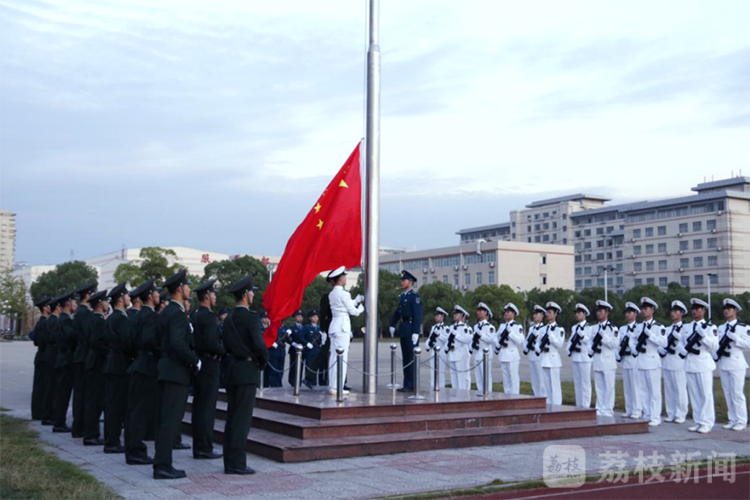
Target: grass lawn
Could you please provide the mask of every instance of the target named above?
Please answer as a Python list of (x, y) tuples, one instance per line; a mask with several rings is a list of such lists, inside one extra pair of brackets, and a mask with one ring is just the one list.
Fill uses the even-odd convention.
[(43, 450), (40, 444), (38, 433), (29, 427), (27, 421), (0, 414), (0, 448), (2, 455), (0, 462), (0, 498), (4, 500), (27, 499), (57, 500), (62, 499), (100, 500), (121, 499), (112, 490), (100, 483), (90, 475), (73, 464), (63, 461), (53, 454)]

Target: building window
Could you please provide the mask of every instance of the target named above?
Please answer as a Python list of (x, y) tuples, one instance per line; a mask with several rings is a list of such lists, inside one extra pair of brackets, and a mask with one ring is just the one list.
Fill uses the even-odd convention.
[(548, 242), (550, 238), (548, 234), (545, 234), (542, 239), (544, 243), (545, 242)]
[(597, 248), (604, 248), (604, 242), (603, 240), (599, 240), (595, 243), (597, 243)]
[(584, 232), (584, 236), (587, 237), (591, 236), (591, 230), (589, 229), (585, 229)]
[(683, 286), (689, 286), (690, 284), (690, 277), (688, 276), (681, 276), (680, 279), (680, 284)]
[(718, 257), (716, 256), (709, 256), (708, 259), (708, 266), (710, 267), (714, 267), (718, 266)]
[(582, 256), (580, 255), (576, 255), (574, 261), (574, 262), (578, 263), (582, 262)]
[(549, 212), (544, 212), (542, 216), (545, 218), (548, 218), (549, 216)]
[(653, 254), (654, 252), (654, 246), (653, 244), (649, 244), (647, 245), (646, 246), (646, 254)]
[(704, 283), (704, 276), (702, 275), (695, 275), (694, 278), (694, 284), (697, 285), (703, 285)]
[(543, 226), (542, 226), (544, 230), (548, 230), (549, 228), (549, 223), (544, 223)]
[(659, 286), (662, 287), (666, 287), (667, 285), (667, 277), (660, 277), (659, 280)]
[(649, 285), (654, 285), (655, 283), (655, 279), (653, 278), (647, 278), (646, 280), (646, 284)]
[(695, 257), (693, 262), (695, 268), (703, 267), (703, 257)]
[(597, 286), (600, 287), (604, 287), (604, 278), (598, 278), (597, 281)]
[(623, 252), (621, 250), (617, 250), (619, 251), (616, 251), (616, 258), (621, 259), (623, 256)]
[(458, 287), (459, 285), (459, 276), (458, 274), (454, 274), (454, 286)]
[(653, 237), (654, 235), (653, 227), (650, 227), (645, 229), (645, 236), (648, 237)]
[(596, 256), (597, 260), (604, 260), (604, 253), (597, 253)]
[(540, 224), (535, 224), (534, 227), (534, 231), (540, 231)]
[(681, 258), (680, 261), (680, 268), (687, 269), (689, 268), (689, 258)]
[(557, 236), (558, 236), (556, 233), (552, 235), (552, 237), (553, 241), (557, 240)]
[(694, 221), (692, 225), (692, 228), (693, 232), (698, 232), (702, 231), (702, 222), (700, 221)]
[(579, 230), (575, 231), (575, 236), (576, 238), (580, 238), (581, 236), (581, 232), (582, 231)]
[(477, 272), (476, 275), (476, 284), (478, 285), (482, 285), (483, 281), (482, 272)]
[(432, 278), (432, 282), (435, 283), (437, 282), (438, 278), (438, 277), (433, 275)]
[(608, 234), (614, 231), (614, 227), (612, 226), (608, 226), (606, 229), (606, 233)]
[(711, 274), (709, 278), (712, 285), (717, 285), (718, 283), (718, 275), (716, 274)]
[(715, 230), (716, 228), (716, 220), (709, 220), (707, 221), (706, 222), (706, 229), (709, 231)]
[(634, 271), (638, 272), (642, 271), (642, 263), (640, 262), (635, 262), (634, 265)]
[(448, 284), (448, 275), (443, 275), (442, 278), (442, 282), (446, 284)]
[(530, 225), (528, 226), (527, 227), (527, 232), (531, 232), (532, 230), (532, 226)]
[(542, 275), (541, 277), (542, 285), (547, 285), (547, 277), (546, 275)]
[(658, 246), (658, 252), (661, 253), (666, 253), (667, 249), (667, 244), (665, 243), (659, 243)]
[(654, 265), (654, 261), (647, 261), (646, 264), (646, 270), (649, 271), (654, 271), (655, 267)]
[(580, 267), (575, 267), (575, 276), (581, 276), (583, 271), (584, 270)]
[(590, 241), (586, 241), (588, 242), (584, 242), (584, 249), (591, 249), (592, 247), (592, 245)]
[(596, 229), (596, 234), (599, 235), (604, 235), (604, 228), (600, 228), (602, 227)]
[(666, 270), (667, 268), (667, 260), (660, 260), (659, 263), (659, 270)]
[(717, 246), (717, 238), (708, 238), (707, 241), (707, 248), (716, 248)]
[(527, 240), (527, 242), (531, 243), (532, 242), (532, 238), (530, 237), (528, 237)]
[(584, 262), (588, 262), (591, 261), (591, 256), (590, 254), (586, 254), (584, 257)]
[(679, 250), (683, 251), (687, 251), (689, 248), (689, 241), (683, 240), (684, 241), (680, 241), (679, 248)]
[(633, 232), (633, 238), (641, 238), (642, 231), (640, 230), (642, 229), (634, 229)]
[(633, 247), (633, 250), (635, 255), (641, 255), (642, 253), (642, 247), (639, 245), (637, 245)]
[(680, 223), (679, 226), (679, 233), (680, 233), (684, 234), (688, 232), (688, 224), (686, 223)]
[(538, 214), (534, 214), (534, 218), (535, 220), (539, 220), (540, 216), (540, 214), (536, 213)]
[(547, 256), (545, 255), (541, 255), (541, 261), (542, 265), (546, 265), (547, 263)]
[(639, 278), (637, 279), (635, 279), (634, 282), (635, 286), (641, 286), (643, 284), (643, 280)]
[(658, 226), (657, 230), (657, 234), (660, 236), (665, 236), (666, 234), (666, 226)]
[(592, 271), (592, 268), (589, 266), (587, 266), (583, 268), (584, 270), (584, 274), (586, 275), (590, 275)]
[(568, 213), (564, 213), (562, 216), (562, 219), (565, 220), (566, 220), (568, 215), (566, 214)]
[(495, 284), (495, 271), (489, 271), (488, 274), (488, 283), (491, 284)]
[(470, 285), (471, 283), (471, 277), (470, 273), (465, 273), (464, 278), (464, 284), (466, 285)]
[(622, 285), (624, 281), (622, 276), (617, 276), (616, 279), (616, 284), (620, 286)]
[(696, 250), (701, 250), (703, 247), (703, 241), (700, 239), (695, 239), (697, 240), (693, 240), (693, 249)]
[(590, 279), (586, 279), (585, 282), (585, 287), (587, 288), (591, 288), (592, 284), (592, 280)]
[(539, 243), (541, 238), (539, 237), (541, 236), (535, 236), (534, 241), (537, 243)]
[(576, 289), (581, 289), (582, 287), (582, 280), (577, 280), (576, 279), (575, 284)]

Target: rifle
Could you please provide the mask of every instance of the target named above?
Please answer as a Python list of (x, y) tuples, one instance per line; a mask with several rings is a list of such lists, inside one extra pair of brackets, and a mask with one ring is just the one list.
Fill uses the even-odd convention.
[(475, 333), (474, 334), (472, 340), (470, 351), (472, 353), (479, 350), (479, 342), (481, 338), (481, 331), (484, 326), (484, 324), (480, 324), (482, 325), (476, 325), (479, 327), (479, 331)]
[(501, 348), (507, 348), (508, 346), (508, 342), (510, 331), (509, 333), (509, 328), (512, 324), (506, 324), (506, 326), (504, 330), (501, 334), (499, 338), (499, 344)]
[(603, 338), (600, 331), (597, 331), (596, 335), (593, 337), (592, 342), (591, 350), (593, 353), (588, 355), (593, 358), (593, 354), (601, 354), (601, 350), (602, 340)]
[(533, 349), (534, 345), (536, 342), (537, 337), (534, 333), (530, 332), (524, 349), (524, 354), (528, 355), (531, 350)]
[[(666, 357), (667, 354), (672, 354), (673, 356), (676, 352), (675, 347), (677, 343), (677, 339), (674, 334), (675, 328), (670, 332), (667, 338), (668, 341), (665, 349), (665, 354), (660, 354), (661, 357)], [(682, 326), (676, 328), (676, 331), (679, 332)]]
[(568, 356), (572, 356), (573, 352), (582, 352), (580, 347), (582, 340), (578, 332), (579, 327), (576, 327), (576, 331), (571, 338), (569, 347), (568, 352)]
[[(696, 348), (696, 344), (698, 346), (702, 345), (700, 343), (701, 337), (697, 330), (698, 325), (694, 325), (694, 330), (688, 339), (685, 346), (685, 351), (689, 354), (700, 355), (700, 350)], [(685, 359), (688, 356), (680, 353), (681, 358)], [(701, 325), (705, 328), (706, 324)]]
[(540, 341), (539, 350), (537, 354), (538, 354), (542, 352), (549, 352), (549, 344), (550, 346), (549, 333), (545, 332)]
[(719, 361), (723, 357), (730, 357), (730, 352), (732, 339), (729, 337), (728, 333), (730, 332), (734, 333), (737, 323), (731, 327), (726, 331), (724, 336), (719, 343), (718, 348), (714, 357), (715, 361)]
[(630, 350), (629, 343), (629, 337), (626, 333), (620, 343), (618, 355), (621, 361), (624, 356), (632, 354)]
[[(645, 353), (646, 351), (645, 347), (648, 336), (646, 332), (646, 323), (644, 323), (642, 330), (638, 338), (636, 348), (637, 353)], [(635, 353), (634, 356), (638, 356)]]
[(430, 335), (427, 342), (427, 350), (430, 350), (434, 348), (437, 342), (439, 335), (438, 331), (434, 330)]
[(455, 330), (455, 325), (453, 329), (454, 330), (449, 335), (448, 341), (447, 344), (447, 351), (453, 351), (455, 346), (455, 339), (456, 335)]

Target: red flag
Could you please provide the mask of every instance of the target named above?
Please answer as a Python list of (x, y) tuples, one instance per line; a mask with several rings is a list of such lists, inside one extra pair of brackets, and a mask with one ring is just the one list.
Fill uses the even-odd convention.
[(351, 267), (360, 266), (362, 247), (360, 150), (360, 142), (291, 237), (269, 286), (263, 296), (263, 303), (271, 324), (265, 331), (265, 342), (269, 348), (276, 339), (276, 334), (283, 319), (289, 316), (300, 307), (305, 289), (319, 273), (342, 266)]

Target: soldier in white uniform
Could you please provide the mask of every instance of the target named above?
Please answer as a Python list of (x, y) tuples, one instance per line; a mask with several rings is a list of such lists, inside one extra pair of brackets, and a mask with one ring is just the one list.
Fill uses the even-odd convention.
[(537, 353), (541, 358), (541, 366), (543, 370), (543, 376), (547, 400), (547, 404), (562, 405), (562, 396), (560, 378), (560, 369), (562, 365), (559, 350), (563, 345), (565, 341), (564, 337), (565, 333), (563, 328), (557, 324), (557, 317), (562, 311), (561, 307), (554, 302), (549, 302), (545, 305), (547, 313), (547, 324), (545, 327), (544, 332), (537, 345)]
[(528, 356), (529, 363), (531, 383), (534, 395), (538, 397), (546, 397), (546, 394), (540, 357), (536, 352), (538, 342), (544, 330), (544, 326), (542, 322), (545, 314), (544, 308), (535, 304), (532, 316), (533, 325), (529, 328), (529, 332), (525, 339), (523, 353)]
[(617, 329), (609, 322), (609, 315), (613, 307), (606, 301), (598, 300), (596, 304), (596, 314), (598, 325), (592, 327), (591, 331), (592, 335), (588, 354), (593, 360), (593, 367), (595, 380), (596, 398), (596, 408), (598, 416), (612, 417), (615, 398), (615, 383), (617, 364), (615, 357), (615, 353), (618, 346)]
[(505, 322), (499, 328), (495, 346), (501, 366), (503, 379), (504, 393), (509, 394), (520, 394), (520, 386), (519, 369), (520, 357), (519, 350), (523, 344), (524, 340), (523, 326), (515, 321), (515, 319), (519, 313), (518, 308), (512, 303), (508, 303), (504, 308), (504, 318)]
[(572, 327), (570, 337), (566, 349), (568, 356), (572, 359), (576, 406), (586, 408), (590, 407), (592, 391), (591, 390), (591, 372), (592, 360), (588, 355), (590, 339), (590, 325), (585, 321), (590, 313), (588, 309), (585, 305), (578, 303), (575, 307), (575, 317), (577, 324)]
[(667, 416), (663, 421), (681, 424), (685, 422), (688, 406), (687, 386), (684, 359), (679, 356), (679, 352), (682, 348), (687, 328), (683, 323), (683, 317), (688, 311), (686, 306), (680, 300), (676, 300), (671, 303), (671, 316), (673, 323), (668, 330), (666, 347), (658, 349), (659, 354), (662, 358), (662, 366), (664, 378), (664, 393)]
[[(334, 287), (329, 294), (329, 299), (332, 317), (328, 332), (330, 338), (329, 373), (329, 394), (336, 394), (337, 386), (337, 356), (336, 349), (343, 348), (343, 380), (346, 380), (348, 353), (352, 333), (350, 316), (357, 316), (364, 311), (364, 306), (360, 303), (364, 301), (364, 297), (359, 296), (353, 301), (350, 294), (344, 288), (347, 281), (345, 267), (342, 266), (330, 273), (326, 279), (333, 280)], [(343, 394), (348, 394), (349, 390), (343, 390)]]
[(635, 336), (635, 332), (637, 325), (637, 317), (640, 312), (640, 307), (632, 302), (626, 302), (625, 308), (625, 314), (627, 325), (620, 327), (619, 334), (619, 347), (617, 355), (617, 360), (621, 363), (623, 370), (623, 383), (626, 412), (623, 416), (634, 419), (641, 419), (642, 409), (637, 388), (637, 374), (636, 359), (632, 354), (630, 347), (630, 340)]
[[(447, 361), (448, 357), (446, 349), (449, 335), (449, 326), (445, 324), (445, 318), (449, 315), (442, 307), (437, 307), (435, 313), (435, 324), (432, 328), (425, 344), (425, 350), (428, 352), (438, 349), (437, 356), (433, 356), (434, 361), (433, 365), (433, 369), (439, 370), (439, 385), (442, 389), (446, 386), (445, 379), (445, 372), (447, 368)], [(434, 377), (430, 377), (432, 387), (434, 388)]]
[(489, 377), (490, 393), (492, 390), (492, 372), (491, 368), (492, 364), (493, 347), (495, 342), (495, 326), (489, 321), (493, 316), (491, 309), (485, 303), (481, 302), (477, 306), (477, 317), (478, 321), (473, 330), (473, 336), (470, 348), (473, 358), (477, 389), (481, 393), (484, 389), (484, 375), (483, 352), (485, 347), (489, 349), (489, 360), (490, 366)]
[(690, 431), (705, 434), (710, 432), (715, 422), (715, 413), (713, 393), (713, 372), (716, 366), (712, 356), (718, 346), (717, 330), (715, 326), (704, 320), (709, 305), (704, 301), (693, 297), (691, 301), (692, 314), (694, 321), (688, 326), (688, 330), (680, 356), (685, 359), (685, 366), (688, 394), (695, 425), (689, 428)]
[(742, 351), (750, 349), (750, 334), (747, 325), (738, 322), (737, 315), (742, 309), (736, 301), (728, 298), (723, 300), (723, 310), (726, 323), (719, 328), (720, 334), (714, 359), (718, 360), (722, 387), (727, 404), (729, 421), (723, 428), (741, 432), (746, 428), (748, 419), (746, 401), (744, 393), (745, 376), (748, 366)]
[(457, 304), (453, 311), (453, 317), (454, 323), (449, 329), (449, 334), (447, 343), (447, 347), (451, 372), (451, 382), (453, 388), (469, 390), (471, 385), (471, 376), (469, 372), (469, 367), (470, 359), (469, 348), (473, 338), (472, 330), (465, 322), (469, 316), (467, 311)]
[(648, 297), (642, 297), (640, 306), (644, 321), (637, 326), (631, 341), (630, 349), (636, 358), (636, 366), (638, 370), (637, 380), (639, 396), (639, 400), (643, 402), (643, 418), (649, 421), (649, 426), (658, 426), (661, 422), (662, 396), (661, 385), (661, 361), (657, 351), (659, 347), (664, 347), (666, 343), (665, 330), (663, 325), (657, 323), (653, 317), (655, 311), (658, 307), (657, 303)]

